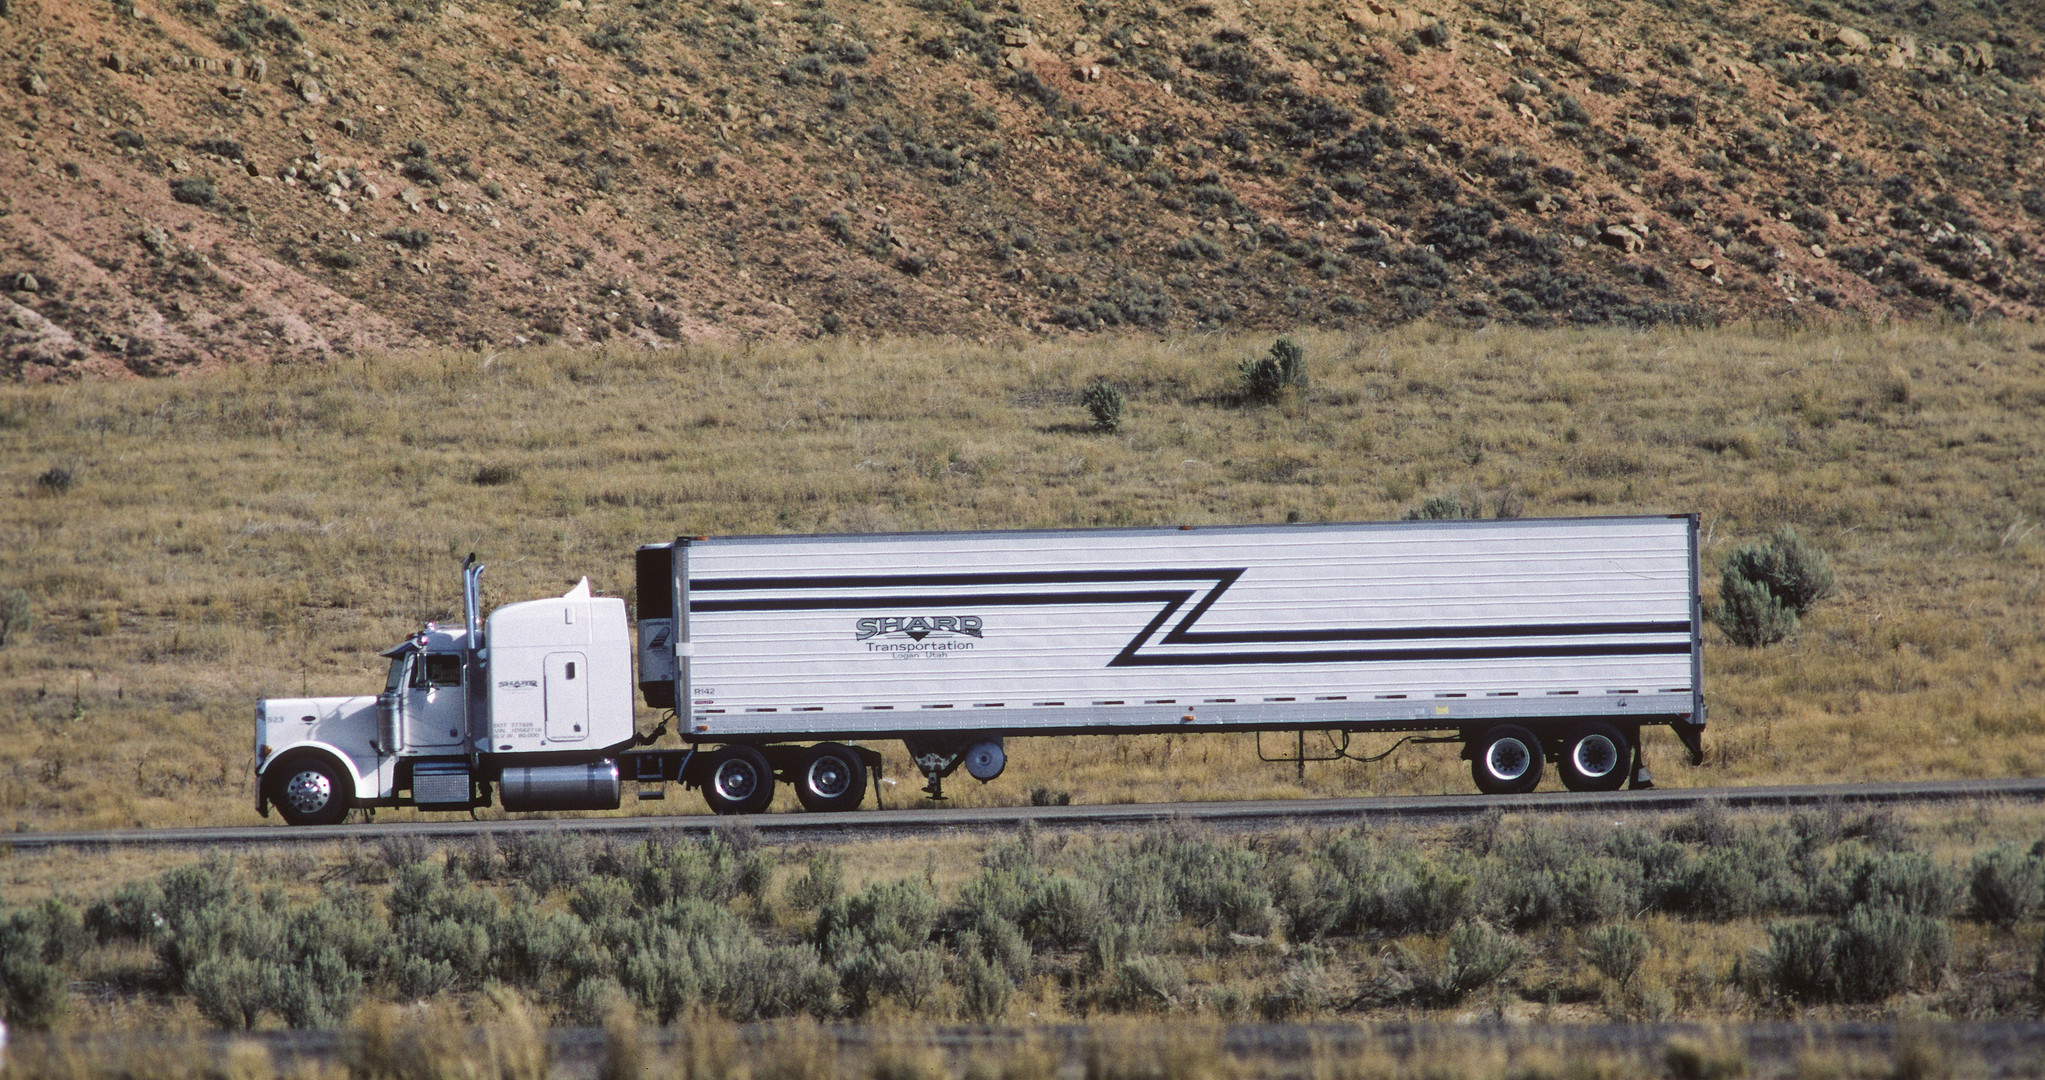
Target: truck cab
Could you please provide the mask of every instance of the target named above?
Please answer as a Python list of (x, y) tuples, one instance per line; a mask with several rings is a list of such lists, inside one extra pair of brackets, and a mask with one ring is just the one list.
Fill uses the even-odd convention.
[(257, 811), (266, 817), (273, 804), (290, 824), (338, 824), (352, 808), (409, 805), (438, 810), (469, 810), (498, 801), (507, 809), (611, 809), (619, 805), (618, 753), (635, 742), (630, 634), (623, 600), (592, 595), (587, 579), (559, 597), (505, 605), (481, 620), (479, 580), (483, 567), (472, 558), (464, 568), (465, 624), (456, 628), (431, 624), (380, 654), (389, 661), (382, 692), (372, 696), (266, 699), (257, 704)]

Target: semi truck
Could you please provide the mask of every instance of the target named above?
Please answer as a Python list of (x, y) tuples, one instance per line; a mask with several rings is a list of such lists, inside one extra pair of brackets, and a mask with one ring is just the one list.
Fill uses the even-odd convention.
[[(697, 788), (715, 813), (760, 813), (785, 782), (810, 812), (859, 808), (884, 761), (872, 742), (901, 742), (933, 799), (958, 769), (984, 784), (1003, 774), (1011, 741), (1029, 736), (1254, 732), (1266, 761), (1349, 759), (1354, 735), (1459, 743), (1482, 793), (1531, 792), (1552, 763), (1566, 789), (1599, 792), (1652, 783), (1641, 750), (1642, 729), (1667, 725), (1699, 763), (1705, 724), (1697, 517), (1666, 516), (846, 535), (684, 537), (635, 552), (636, 642), (624, 598), (594, 595), (587, 578), (564, 595), (503, 605), (483, 618), (480, 563), (463, 565), (463, 625), (426, 627), (386, 651), (388, 679), (374, 696), (262, 699), (256, 709), (257, 812), (297, 824), (339, 823), (354, 809), (561, 811), (618, 809), (628, 786), (640, 800), (663, 798), (670, 785)], [(643, 733), (634, 718), (637, 697), (666, 718)]]

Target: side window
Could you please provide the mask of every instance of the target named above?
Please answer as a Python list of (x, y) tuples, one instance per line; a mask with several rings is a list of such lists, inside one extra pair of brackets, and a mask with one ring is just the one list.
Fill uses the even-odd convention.
[(428, 684), (432, 686), (448, 686), (457, 687), (462, 684), (462, 659), (459, 655), (447, 654), (436, 654), (425, 657), (424, 668)]

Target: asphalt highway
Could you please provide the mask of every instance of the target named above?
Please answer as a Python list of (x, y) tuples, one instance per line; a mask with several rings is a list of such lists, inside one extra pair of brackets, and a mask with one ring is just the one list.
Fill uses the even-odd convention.
[(1603, 793), (1538, 792), (1521, 796), (1456, 795), (950, 809), (941, 806), (815, 814), (784, 813), (734, 817), (688, 814), (605, 817), (568, 815), (510, 820), (448, 819), (349, 823), (324, 827), (290, 827), (275, 821), (229, 826), (8, 834), (0, 837), (0, 846), (21, 854), (58, 849), (100, 849), (145, 847), (226, 848), (416, 837), (431, 841), (457, 841), (479, 836), (567, 830), (609, 835), (686, 834), (743, 827), (768, 844), (1001, 833), (1031, 822), (1046, 830), (1129, 830), (1176, 822), (1199, 823), (1238, 832), (1298, 825), (1341, 826), (1371, 822), (1445, 822), (1496, 812), (1617, 815), (1685, 812), (1714, 801), (1730, 809), (1787, 809), (1836, 803), (1848, 806), (1897, 805), (1989, 800), (2037, 801), (2045, 798), (2045, 778), (1719, 788), (1675, 788)]

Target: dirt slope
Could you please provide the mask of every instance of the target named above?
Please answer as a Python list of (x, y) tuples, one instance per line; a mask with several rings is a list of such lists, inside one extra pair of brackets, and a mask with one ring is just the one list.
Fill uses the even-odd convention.
[(842, 332), (993, 333), (1444, 321), (1633, 322), (1844, 313), (1879, 318), (1937, 313), (2035, 318), (2044, 292), (2044, 18), (2032, 4), (1947, 0), (1758, 4), (1537, 0), (1528, 4), (1314, 0), (1070, 5), (1014, 0), (979, 10), (957, 0), (582, 0), (254, 3), (226, 0), (0, 0), (0, 364), (16, 380), (169, 373), (232, 362), (313, 360), (373, 348), (722, 339)]

